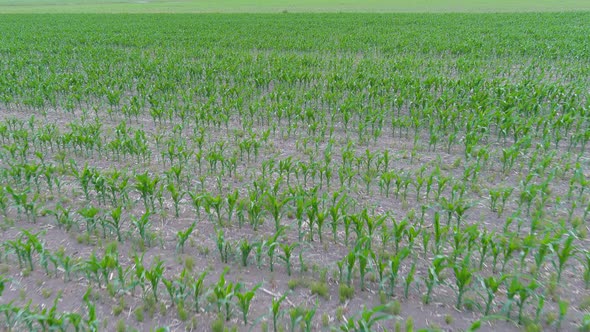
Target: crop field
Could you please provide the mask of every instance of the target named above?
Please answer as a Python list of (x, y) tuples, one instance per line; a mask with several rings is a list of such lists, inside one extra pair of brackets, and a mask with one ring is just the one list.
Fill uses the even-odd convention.
[(590, 42), (590, 12), (569, 13), (473, 14), (290, 14), (124, 15), (0, 15), (0, 330), (97, 331), (412, 331), (416, 330), (475, 331), (590, 331)]
[(258, 13), (305, 12), (311, 13), (326, 12), (365, 12), (369, 13), (382, 12), (414, 12), (418, 13), (433, 12), (532, 12), (549, 11), (558, 12), (569, 11), (590, 10), (590, 2), (585, 0), (410, 0), (300, 0), (296, 1), (288, 0), (0, 0), (0, 13), (240, 13), (244, 12)]

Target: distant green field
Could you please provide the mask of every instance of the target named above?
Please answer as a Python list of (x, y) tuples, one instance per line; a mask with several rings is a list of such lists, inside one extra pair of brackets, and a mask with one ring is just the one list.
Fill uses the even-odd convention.
[(590, 1), (578, 0), (422, 0), (368, 0), (364, 1), (350, 0), (301, 0), (297, 1), (279, 0), (264, 0), (260, 1), (246, 0), (96, 0), (0, 0), (0, 13), (157, 13), (161, 12), (168, 13), (233, 12), (250, 12), (267, 13), (288, 11), (289, 12), (460, 12), (520, 12), (543, 11), (567, 11), (590, 10)]

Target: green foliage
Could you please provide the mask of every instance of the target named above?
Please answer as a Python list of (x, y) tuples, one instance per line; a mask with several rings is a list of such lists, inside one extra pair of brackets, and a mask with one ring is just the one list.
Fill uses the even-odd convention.
[[(0, 304), (3, 328), (10, 330), (114, 330), (123, 326), (96, 313), (129, 314), (143, 321), (178, 318), (182, 329), (203, 329), (193, 317), (201, 317), (221, 330), (227, 328), (202, 315), (213, 310), (229, 321), (239, 312), (246, 329), (285, 328), (309, 330), (332, 322), (323, 299), (329, 298), (332, 285), (338, 285), (339, 301), (349, 303), (336, 314), (342, 330), (392, 329), (383, 317), (403, 311), (402, 294), (411, 307), (421, 294), (423, 301), (470, 310), (475, 318), (471, 330), (492, 319), (512, 319), (526, 329), (573, 328), (572, 306), (585, 307), (582, 288), (590, 283), (590, 259), (586, 236), (590, 204), (588, 152), (588, 13), (551, 13), (518, 15), (426, 15), (422, 14), (270, 15), (139, 16), (65, 15), (34, 16), (2, 15), (0, 22), (0, 110), (0, 264), (0, 291), (20, 290), (15, 302)], [(86, 285), (91, 289), (75, 313), (59, 312), (58, 306), (27, 304), (27, 289), (16, 284), (22, 279), (23, 286), (34, 281), (42, 298), (55, 296), (45, 279)], [(319, 302), (311, 309), (277, 294), (286, 286), (298, 294), (303, 284)], [(259, 277), (266, 285), (245, 289), (243, 280), (229, 280), (227, 271), (220, 274), (218, 261), (244, 279)], [(376, 294), (383, 307), (362, 309), (356, 300)], [(250, 317), (257, 305), (271, 307), (266, 315)], [(217, 247), (218, 259), (206, 254)], [(154, 1), (135, 7), (154, 8)], [(142, 301), (125, 306), (123, 299)], [(207, 272), (219, 278), (208, 283)], [(312, 5), (305, 1), (290, 8)]]

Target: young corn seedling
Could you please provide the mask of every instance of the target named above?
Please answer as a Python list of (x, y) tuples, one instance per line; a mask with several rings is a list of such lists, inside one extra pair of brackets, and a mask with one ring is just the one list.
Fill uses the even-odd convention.
[(457, 288), (457, 299), (456, 308), (460, 310), (462, 306), (463, 302), (463, 296), (471, 283), (473, 276), (473, 272), (470, 267), (469, 257), (466, 258), (462, 260), (464, 261), (453, 266), (453, 270), (455, 275), (455, 281)]
[(395, 287), (398, 279), (399, 271), (402, 261), (409, 256), (410, 252), (409, 248), (403, 248), (402, 250), (397, 252), (390, 260), (390, 265), (389, 288), (389, 292), (392, 297), (395, 293)]
[[(501, 270), (502, 274), (504, 272), (507, 264), (512, 257), (512, 253), (519, 251), (522, 245), (521, 241), (519, 238), (519, 236), (514, 233), (509, 235), (509, 238), (501, 238), (501, 245), (499, 245), (503, 255), (503, 260)], [(494, 250), (494, 247), (491, 249)]]
[(485, 305), (484, 316), (488, 316), (491, 310), (493, 302), (501, 286), (504, 282), (507, 277), (508, 276), (504, 275), (499, 278), (493, 277), (495, 276), (490, 276), (486, 278), (482, 278), (480, 282), (482, 286), (486, 292)]
[(386, 171), (381, 174), (379, 182), (380, 192), (381, 194), (385, 194), (386, 198), (389, 198), (390, 193), (390, 189), (392, 181), (396, 178), (397, 174), (393, 171)]
[(286, 299), (287, 294), (286, 293), (281, 296), (281, 297), (277, 298), (273, 298), (272, 301), (270, 311), (273, 321), (273, 330), (274, 332), (278, 332), (279, 331), (278, 326), (278, 322), (282, 315), (284, 311), (280, 310), (281, 303)]
[[(319, 210), (315, 215), (315, 222), (317, 225), (318, 229), (318, 233), (320, 241), (320, 243), (323, 243), (323, 227), (328, 216), (327, 212), (323, 210)], [(310, 229), (312, 228), (310, 225)]]
[[(86, 279), (97, 283), (100, 288), (102, 286), (101, 279), (102, 273), (101, 261), (97, 257), (94, 251), (89, 258), (83, 262), (82, 269), (83, 273), (85, 273)], [(104, 265), (104, 259), (103, 262)]]
[(349, 252), (345, 258), (346, 264), (346, 268), (347, 274), (346, 278), (347, 286), (351, 287), (353, 273), (356, 260), (357, 256), (354, 252)]
[(291, 199), (290, 197), (282, 198), (275, 195), (271, 193), (266, 193), (265, 198), (266, 196), (266, 201), (267, 209), (270, 213), (274, 221), (275, 225), (275, 230), (278, 230), (281, 226), (280, 224), (283, 213), (284, 207), (289, 203)]
[(194, 209), (198, 219), (199, 217), (200, 219), (201, 212), (201, 208), (205, 203), (205, 201), (207, 196), (206, 195), (191, 191), (189, 191), (188, 194), (189, 196)]
[(6, 195), (6, 187), (0, 187), (0, 210), (2, 214), (2, 216), (6, 217), (7, 215), (7, 210), (9, 205), (8, 198)]
[(502, 166), (502, 172), (505, 173), (509, 172), (509, 171), (513, 168), (514, 162), (517, 158), (520, 152), (518, 146), (516, 145), (512, 145), (511, 147), (506, 149), (502, 149), (502, 154), (501, 158)]
[(331, 205), (328, 211), (329, 214), (331, 218), (331, 222), (330, 223), (332, 231), (333, 241), (337, 243), (337, 237), (338, 227), (342, 218), (340, 205), (340, 201), (338, 204)]
[(231, 318), (231, 308), (232, 300), (235, 294), (240, 290), (241, 284), (236, 284), (229, 282), (225, 280), (225, 275), (230, 269), (226, 267), (223, 272), (220, 276), (218, 282), (214, 285), (213, 289), (213, 293), (215, 296), (217, 302), (218, 312), (222, 313), (222, 306), (225, 310), (225, 318), (228, 322)]
[(343, 217), (344, 235), (344, 243), (348, 248), (349, 243), (350, 231), (350, 227), (353, 223), (355, 219), (356, 218), (352, 215), (346, 215)]
[(195, 306), (195, 310), (198, 314), (200, 311), (200, 301), (201, 297), (204, 293), (205, 289), (204, 284), (204, 280), (209, 271), (205, 270), (199, 276), (199, 277), (190, 281), (189, 286), (192, 292), (194, 305)]
[(264, 249), (265, 249), (267, 245), (267, 241), (265, 240), (261, 240), (261, 241), (255, 243), (253, 246), (255, 250), (255, 258), (258, 269), (261, 269), (263, 257)]
[(151, 210), (147, 210), (139, 219), (134, 216), (131, 217), (132, 223), (135, 227), (140, 236), (140, 237), (143, 242), (143, 244), (149, 247), (151, 244), (152, 235), (150, 229), (151, 224), (149, 218), (151, 214)]
[(442, 272), (448, 267), (448, 258), (445, 256), (439, 255), (434, 258), (432, 264), (428, 269), (428, 275), (425, 281), (427, 289), (427, 292), (422, 301), (426, 304), (430, 303), (432, 293), (435, 286), (441, 284), (443, 280)]
[(526, 288), (521, 282), (517, 276), (513, 276), (510, 281), (506, 288), (506, 294), (507, 300), (504, 305), (503, 310), (505, 313), (508, 320), (510, 319), (512, 306), (515, 301), (515, 297), (523, 290)]
[(183, 192), (179, 192), (175, 185), (171, 182), (167, 184), (166, 188), (170, 194), (173, 201), (175, 212), (175, 217), (179, 218), (179, 205), (184, 195), (184, 193)]
[(106, 223), (112, 227), (115, 231), (117, 236), (117, 240), (122, 243), (122, 236), (121, 232), (122, 222), (121, 216), (122, 212), (122, 206), (117, 206), (117, 207), (110, 211), (110, 219), (104, 218)]
[(153, 196), (154, 202), (157, 201), (158, 203), (158, 209), (160, 209), (156, 211), (164, 211), (164, 199), (165, 183), (160, 181), (157, 185)]
[(85, 197), (86, 201), (90, 201), (89, 190), (89, 185), (92, 177), (92, 173), (87, 164), (84, 167), (80, 172), (75, 162), (72, 159), (70, 162), (70, 167), (73, 174), (80, 183), (82, 189)]
[(31, 191), (30, 187), (25, 188), (22, 192), (18, 193), (9, 186), (5, 186), (5, 190), (12, 196), (16, 206), (19, 215), (24, 211), (27, 221), (32, 221), (34, 224), (36, 221), (37, 213), (39, 208), (36, 204), (39, 198), (39, 194), (35, 193), (29, 197)]
[(388, 264), (387, 260), (377, 256), (374, 252), (371, 252), (370, 254), (373, 265), (376, 269), (378, 275), (379, 281), (379, 291), (383, 290), (384, 285), (385, 281), (385, 271), (388, 265)]
[(155, 210), (154, 200), (154, 196), (156, 193), (156, 187), (160, 180), (158, 176), (155, 176), (152, 180), (152, 178), (147, 171), (141, 174), (137, 174), (135, 177), (136, 182), (135, 185), (136, 190), (138, 190), (144, 203), (144, 208), (147, 212), (147, 210)]
[(393, 235), (395, 251), (399, 253), (400, 247), (400, 245), (407, 228), (408, 224), (409, 223), (405, 220), (404, 220), (398, 223), (392, 216), (393, 228)]
[(366, 237), (362, 237), (358, 242), (354, 249), (354, 254), (359, 265), (360, 281), (361, 291), (365, 291), (365, 277), (367, 273), (367, 269), (370, 256), (371, 258), (371, 251), (369, 247), (371, 240)]
[(109, 189), (111, 200), (112, 205), (116, 206), (121, 205), (127, 204), (129, 200), (128, 194), (128, 190), (129, 176), (116, 170), (113, 170), (110, 175), (106, 177), (106, 185)]
[(295, 210), (295, 216), (297, 221), (298, 239), (300, 241), (302, 241), (304, 236), (304, 232), (303, 228), (304, 218), (307, 208), (307, 203), (304, 192), (300, 192), (295, 194), (294, 198), (296, 207)]
[(534, 276), (536, 276), (541, 270), (545, 262), (546, 258), (548, 254), (551, 250), (551, 242), (554, 240), (548, 235), (538, 242), (537, 246), (536, 251), (533, 255), (534, 260), (535, 264), (535, 271)]
[(288, 276), (291, 276), (291, 265), (292, 267), (291, 259), (294, 249), (298, 247), (299, 243), (294, 242), (296, 243), (288, 244), (284, 244), (282, 243), (279, 245), (283, 253), (283, 254), (278, 256), (281, 260), (285, 262), (286, 267)]
[(250, 308), (250, 304), (256, 293), (256, 292), (261, 285), (260, 283), (256, 285), (250, 290), (241, 292), (237, 291), (243, 287), (239, 286), (236, 287), (235, 295), (238, 299), (238, 306), (242, 312), (244, 325), (248, 324), (247, 318)]
[(359, 264), (360, 280), (360, 285), (361, 291), (365, 291), (365, 278), (367, 271), (367, 267), (369, 260), (370, 252), (371, 252), (368, 248), (364, 248), (366, 249), (359, 250), (355, 252)]
[(63, 270), (64, 274), (63, 278), (65, 283), (71, 280), (72, 271), (73, 272), (74, 272), (78, 266), (72, 258), (73, 257), (66, 255), (63, 251), (59, 251), (55, 254), (55, 258), (58, 264)]
[(392, 319), (393, 316), (382, 313), (389, 308), (385, 305), (381, 305), (373, 308), (369, 310), (364, 306), (358, 317), (351, 318), (347, 320), (343, 324), (339, 326), (339, 330), (345, 332), (349, 332), (353, 331), (358, 332), (369, 332), (375, 330), (374, 325), (378, 322), (382, 320)]
[(91, 182), (93, 185), (97, 194), (98, 200), (101, 204), (106, 204), (106, 200), (107, 190), (105, 178), (98, 170), (94, 170), (93, 174), (92, 175)]
[(524, 308), (528, 299), (535, 294), (535, 290), (539, 287), (539, 285), (536, 280), (532, 279), (527, 286), (523, 285), (518, 288), (518, 292), (517, 303), (519, 308), (518, 317), (518, 323), (522, 325), (523, 319)]
[(239, 201), (239, 194), (237, 189), (231, 193), (227, 194), (226, 198), (226, 202), (227, 214), (228, 224), (231, 223), (233, 217), (234, 211), (235, 211)]
[(263, 219), (263, 208), (262, 204), (257, 197), (251, 197), (251, 199), (247, 207), (249, 219), (250, 219), (250, 223), (255, 231), (257, 231), (258, 227), (261, 223)]
[(556, 255), (557, 259), (552, 261), (554, 266), (557, 271), (557, 283), (559, 284), (561, 280), (562, 273), (568, 260), (575, 255), (576, 250), (573, 243), (575, 236), (571, 234), (564, 240), (563, 245), (556, 242), (551, 244), (551, 248), (552, 252)]
[(370, 216), (366, 209), (361, 210), (361, 217), (364, 221), (366, 227), (368, 239), (369, 239), (368, 243), (368, 247), (371, 248), (371, 242), (374, 237), (374, 234), (377, 229), (383, 225), (387, 217), (386, 215), (376, 215)]
[(317, 311), (318, 306), (317, 299), (314, 307), (305, 311), (302, 317), (303, 318), (304, 328), (305, 326), (304, 331), (307, 332), (311, 332), (312, 330), (312, 322), (315, 315)]
[(275, 237), (271, 237), (273, 238), (269, 238), (266, 242), (267, 248), (267, 254), (269, 258), (269, 268), (272, 273), (274, 270), (274, 264), (275, 250), (276, 248), (279, 244)]
[(216, 242), (217, 246), (220, 256), (222, 262), (227, 264), (229, 260), (229, 256), (232, 250), (231, 243), (225, 240), (224, 230), (220, 229), (217, 232)]
[(314, 241), (314, 224), (316, 224), (316, 221), (319, 210), (319, 204), (318, 197), (314, 194), (312, 194), (309, 198), (309, 208), (307, 212), (309, 233), (308, 232), (309, 237), (309, 241), (312, 242)]
[(88, 331), (96, 332), (99, 331), (98, 325), (100, 324), (96, 315), (96, 305), (90, 301), (90, 296), (91, 288), (88, 288), (88, 290), (84, 296), (83, 300), (86, 305), (86, 308), (88, 312), (86, 315), (87, 316), (84, 320), (83, 326), (88, 329)]
[(298, 306), (289, 310), (289, 319), (290, 317), (289, 331), (293, 332), (298, 331), (297, 328), (300, 324), (302, 321), (305, 314), (305, 310), (301, 307)]
[(19, 238), (18, 240), (11, 240), (5, 241), (3, 245), (6, 249), (5, 248), (6, 252), (14, 251), (17, 257), (19, 264), (19, 268), (23, 268), (25, 262), (29, 264), (29, 269), (32, 271), (34, 268), (31, 261), (27, 260), (29, 256), (28, 251), (32, 250), (32, 247), (22, 242)]
[(497, 208), (498, 202), (499, 198), (500, 200), (501, 195), (501, 191), (498, 189), (490, 189), (489, 191), (490, 203), (490, 207), (491, 211), (496, 212), (498, 212), (498, 206)]
[(447, 238), (447, 234), (449, 233), (449, 226), (441, 226), (440, 221), (440, 214), (437, 210), (434, 215), (434, 225), (433, 223), (434, 233), (435, 255), (436, 255), (440, 254), (443, 245)]
[(186, 242), (192, 233), (196, 225), (196, 222), (194, 222), (184, 231), (178, 231), (177, 234), (178, 242), (176, 246), (176, 251), (179, 252), (183, 253), (184, 251), (184, 247)]
[(245, 268), (248, 264), (248, 258), (250, 254), (250, 253), (254, 247), (247, 239), (243, 239), (240, 243), (239, 247), (241, 254), (241, 258), (242, 264)]
[(223, 225), (223, 221), (222, 208), (224, 204), (224, 202), (223, 198), (219, 195), (214, 196), (210, 195), (208, 195), (206, 200), (205, 203), (205, 207), (207, 211), (210, 211), (211, 209), (212, 208), (216, 215), (217, 222), (218, 226), (222, 227)]
[(569, 306), (569, 302), (565, 300), (559, 300), (558, 302), (559, 314), (556, 325), (557, 330), (560, 330), (561, 328), (562, 323), (567, 314), (567, 313)]
[(580, 259), (583, 266), (584, 267), (583, 278), (585, 284), (585, 288), (588, 289), (590, 288), (590, 251), (585, 251), (583, 255)]
[(161, 280), (165, 287), (171, 300), (171, 305), (174, 306), (183, 301), (182, 297), (180, 295), (179, 297), (179, 292), (177, 289), (177, 285), (174, 280), (167, 279), (163, 277), (162, 280)]

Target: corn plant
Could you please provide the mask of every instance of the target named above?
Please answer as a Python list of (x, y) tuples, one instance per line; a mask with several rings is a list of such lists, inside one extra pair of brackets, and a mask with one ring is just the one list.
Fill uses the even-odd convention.
[(157, 188), (156, 187), (159, 182), (159, 177), (155, 176), (152, 178), (147, 171), (141, 174), (137, 174), (135, 177), (136, 182), (135, 187), (139, 192), (143, 201), (145, 210), (155, 210), (154, 200)]
[(242, 286), (235, 286), (238, 290), (235, 291), (235, 295), (238, 299), (238, 305), (242, 313), (244, 325), (248, 324), (247, 318), (250, 308), (251, 302), (255, 295), (257, 290), (261, 287), (261, 283), (257, 284), (251, 289), (247, 291), (245, 290), (241, 292), (237, 291), (242, 289)]
[(527, 285), (521, 284), (520, 285), (520, 281), (514, 281), (518, 279), (515, 277), (508, 288), (510, 294), (516, 290), (518, 294), (517, 300), (516, 301), (518, 305), (519, 309), (518, 314), (518, 320), (519, 324), (522, 323), (523, 315), (524, 308), (528, 299), (534, 295), (534, 291), (540, 286), (534, 279), (530, 281)]
[(267, 210), (268, 210), (273, 218), (275, 225), (275, 230), (277, 230), (282, 226), (280, 224), (284, 208), (290, 201), (292, 199), (289, 197), (284, 198), (278, 197), (270, 193), (266, 193), (265, 197), (266, 197)]
[(162, 280), (164, 268), (163, 266), (163, 262), (158, 260), (149, 270), (145, 269), (145, 278), (150, 282), (151, 286), (152, 293), (156, 302), (158, 302), (159, 297), (158, 296), (158, 287), (161, 280)]
[(170, 194), (173, 201), (175, 213), (175, 217), (179, 218), (179, 208), (180, 200), (183, 198), (184, 194), (183, 192), (179, 192), (179, 191), (173, 183), (167, 183), (166, 188)]
[(247, 239), (243, 239), (240, 243), (239, 247), (241, 254), (241, 258), (242, 264), (245, 268), (248, 264), (248, 258), (250, 254), (250, 253), (254, 247)]
[(291, 259), (294, 249), (298, 247), (299, 243), (296, 242), (289, 245), (290, 244), (283, 243), (279, 244), (279, 246), (282, 251), (282, 255), (277, 256), (281, 259), (281, 260), (285, 262), (287, 272), (288, 276), (291, 276), (291, 265), (292, 267)]
[(223, 226), (223, 224), (222, 207), (224, 202), (221, 196), (219, 195), (214, 196), (210, 195), (207, 195), (206, 198), (205, 203), (205, 207), (207, 211), (211, 211), (211, 207), (215, 213), (217, 221), (218, 226)]
[(80, 209), (77, 211), (84, 220), (86, 224), (86, 231), (89, 233), (93, 232), (96, 228), (97, 218), (98, 212), (99, 214), (99, 209), (93, 206), (87, 206), (87, 207)]
[(557, 272), (557, 282), (558, 284), (561, 280), (562, 273), (568, 260), (575, 254), (575, 248), (573, 245), (574, 235), (569, 234), (562, 244), (555, 242), (551, 243), (551, 250), (555, 255), (557, 259), (552, 261), (553, 264)]
[(288, 294), (284, 294), (280, 297), (276, 298), (273, 297), (271, 304), (270, 311), (273, 321), (273, 330), (274, 332), (278, 332), (278, 322), (282, 315), (283, 315), (283, 311), (280, 310), (281, 303), (286, 299), (287, 295)]
[(569, 306), (569, 302), (565, 300), (559, 300), (558, 303), (559, 313), (556, 325), (558, 331), (559, 329), (560, 331), (562, 323), (567, 313)]
[(398, 279), (399, 271), (402, 261), (409, 256), (410, 252), (409, 248), (403, 248), (402, 250), (397, 252), (390, 260), (390, 268), (389, 273), (390, 271), (389, 282), (389, 293), (392, 297), (395, 293), (395, 287)]
[(190, 191), (189, 190), (188, 194), (191, 200), (193, 207), (198, 218), (200, 218), (201, 208), (205, 202), (206, 197), (204, 194), (200, 194), (196, 192)]
[(186, 242), (192, 233), (196, 225), (196, 222), (193, 222), (186, 230), (182, 231), (178, 231), (177, 234), (178, 242), (176, 246), (176, 251), (181, 253), (184, 252), (184, 247)]
[(117, 236), (117, 239), (120, 243), (122, 240), (121, 229), (122, 225), (122, 221), (121, 217), (122, 213), (122, 208), (120, 205), (110, 211), (110, 219), (105, 219), (106, 223), (112, 227), (115, 231)]
[(365, 278), (369, 261), (370, 253), (370, 249), (366, 248), (362, 249), (359, 249), (355, 251), (355, 255), (356, 254), (359, 267), (360, 279), (360, 285), (361, 291), (365, 291)]
[(427, 304), (430, 302), (432, 293), (435, 287), (443, 282), (443, 277), (442, 273), (444, 269), (448, 267), (448, 257), (441, 255), (439, 255), (433, 258), (432, 265), (428, 269), (428, 275), (425, 281), (427, 291), (423, 299), (423, 303)]
[(314, 307), (310, 309), (305, 310), (302, 316), (302, 318), (304, 325), (304, 331), (307, 332), (311, 332), (312, 330), (312, 321), (316, 313), (318, 306), (317, 300), (316, 303)]
[(259, 226), (262, 221), (263, 215), (263, 206), (262, 204), (257, 197), (253, 196), (250, 201), (247, 207), (248, 215), (249, 215), (250, 223), (255, 231), (257, 230)]
[(269, 260), (269, 268), (272, 273), (274, 270), (274, 264), (275, 250), (278, 245), (279, 247), (279, 243), (276, 239), (276, 235), (273, 237), (269, 238), (266, 242), (267, 256), (268, 254)]
[(487, 277), (480, 280), (480, 282), (486, 293), (484, 315), (488, 316), (491, 310), (493, 302), (501, 286), (504, 282), (508, 276), (504, 275), (499, 278), (492, 276)]
[(470, 267), (469, 257), (467, 257), (460, 263), (455, 263), (455, 266), (453, 266), (453, 270), (455, 275), (455, 281), (457, 288), (457, 299), (456, 308), (461, 310), (463, 296), (470, 285), (473, 278), (473, 272)]
[(345, 332), (353, 331), (364, 332), (374, 331), (374, 325), (383, 320), (391, 319), (394, 317), (383, 313), (388, 307), (383, 305), (382, 306), (378, 306), (371, 309), (364, 307), (357, 317), (354, 317), (349, 319), (339, 326), (339, 330)]
[(581, 260), (584, 268), (583, 277), (584, 282), (585, 284), (585, 288), (588, 289), (590, 288), (590, 253), (589, 251), (585, 251), (583, 257), (579, 260)]
[(28, 221), (36, 222), (36, 218), (38, 211), (37, 202), (39, 198), (39, 195), (35, 193), (32, 195), (28, 195), (31, 193), (31, 189), (29, 187), (25, 188), (22, 192), (16, 192), (13, 188), (9, 186), (4, 186), (5, 190), (11, 195), (17, 208), (17, 211), (20, 215), (23, 211)]
[(213, 287), (213, 293), (215, 296), (217, 302), (218, 312), (222, 312), (222, 306), (225, 310), (225, 318), (228, 322), (231, 318), (231, 308), (232, 300), (235, 295), (241, 288), (241, 284), (236, 284), (229, 282), (225, 280), (225, 274), (228, 272), (229, 268), (225, 268), (223, 272), (220, 276), (218, 281)]
[(150, 228), (151, 224), (149, 218), (151, 215), (151, 211), (147, 210), (139, 219), (133, 216), (131, 217), (132, 223), (135, 227), (141, 239), (145, 245), (150, 246), (151, 242), (152, 236), (150, 232)]
[[(110, 279), (109, 277), (113, 271), (115, 271), (120, 265), (119, 260), (119, 256), (118, 251), (116, 245), (108, 245), (103, 256), (101, 260), (91, 262), (92, 266), (97, 269), (102, 275), (102, 280), (104, 280), (104, 284), (108, 286)], [(100, 285), (100, 279), (96, 278), (98, 279)]]
[(231, 223), (234, 212), (238, 204), (239, 200), (239, 194), (237, 190), (237, 189), (231, 193), (227, 194), (226, 200), (227, 214), (228, 223)]
[(198, 278), (190, 280), (189, 286), (192, 292), (195, 310), (197, 313), (200, 312), (200, 300), (204, 293), (205, 289), (204, 284), (204, 280), (207, 274), (208, 274), (207, 269), (200, 274)]
[(379, 280), (379, 290), (382, 290), (384, 286), (386, 276), (385, 273), (386, 269), (388, 266), (388, 262), (387, 260), (377, 256), (372, 250), (370, 253), (371, 261), (376, 270)]
[(228, 263), (230, 252), (231, 254), (232, 248), (231, 243), (226, 240), (225, 237), (224, 231), (220, 228), (217, 232), (216, 242), (218, 251), (220, 255), (221, 261), (224, 263)]

